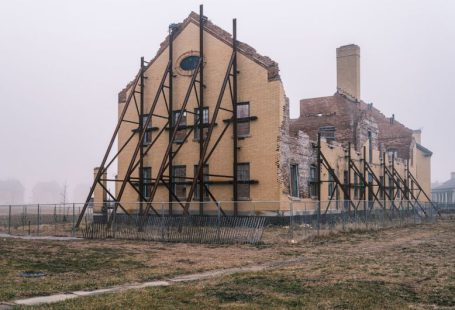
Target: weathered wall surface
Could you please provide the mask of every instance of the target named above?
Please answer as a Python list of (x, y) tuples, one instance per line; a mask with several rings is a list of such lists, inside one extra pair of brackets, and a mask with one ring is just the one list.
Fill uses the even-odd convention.
[[(301, 131), (298, 132), (297, 135), (291, 135), (289, 129), (290, 124), (289, 109), (289, 101), (286, 99), (286, 103), (283, 107), (283, 112), (284, 116), (282, 125), (280, 129), (279, 144), (280, 157), (279, 166), (279, 180), (281, 187), (282, 200), (286, 201), (286, 200), (291, 199), (295, 200), (301, 198), (309, 198), (309, 190), (310, 168), (311, 163), (315, 161), (315, 154), (310, 141), (308, 135)], [(297, 163), (299, 171), (299, 197), (291, 197), (290, 192), (290, 166)]]

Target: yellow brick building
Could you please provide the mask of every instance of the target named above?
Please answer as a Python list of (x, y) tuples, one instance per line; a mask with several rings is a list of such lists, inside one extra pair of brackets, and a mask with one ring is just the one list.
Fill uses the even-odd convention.
[[(127, 212), (152, 211), (165, 207), (166, 212), (209, 214), (216, 211), (215, 202), (223, 201), (223, 212), (227, 214), (241, 214), (289, 208), (289, 202), (306, 202), (310, 204), (316, 200), (370, 199), (371, 195), (401, 199), (403, 194), (395, 181), (390, 181), (386, 194), (367, 172), (363, 171), (370, 184), (362, 184), (355, 172), (346, 179), (346, 171), (350, 170), (347, 154), (351, 154), (352, 163), (368, 163), (376, 176), (385, 178), (384, 169), (391, 169), (410, 186), (409, 173), (413, 175), (424, 190), (429, 192), (431, 153), (420, 145), (420, 132), (414, 132), (394, 120), (387, 119), (376, 109), (360, 100), (360, 48), (352, 45), (337, 50), (338, 90), (334, 96), (301, 100), (301, 116), (297, 120), (289, 118), (289, 106), (279, 73), (278, 64), (246, 44), (238, 41), (227, 32), (200, 15), (192, 12), (182, 23), (170, 25), (170, 34), (163, 42), (155, 57), (143, 65), (136, 78), (120, 92), (118, 105), (119, 123), (113, 137), (118, 143), (116, 180), (109, 180), (106, 176), (109, 160), (105, 157), (100, 168), (96, 168), (93, 192), (96, 213), (101, 211), (105, 201), (114, 200)], [(322, 153), (333, 170), (323, 168), (319, 160)], [(107, 192), (107, 182), (115, 182), (115, 193)], [(393, 131), (400, 131), (400, 137), (393, 137)], [(318, 133), (322, 135), (318, 149)], [(336, 188), (335, 179), (342, 183)], [(363, 155), (364, 146), (367, 154)]]

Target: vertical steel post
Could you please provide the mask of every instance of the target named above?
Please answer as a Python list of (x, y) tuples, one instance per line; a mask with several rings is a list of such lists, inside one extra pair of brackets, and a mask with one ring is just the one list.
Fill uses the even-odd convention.
[(237, 89), (237, 76), (238, 72), (237, 61), (237, 44), (238, 46), (237, 37), (237, 26), (236, 19), (233, 19), (233, 52), (234, 56), (233, 65), (233, 91), (232, 95), (233, 109), (233, 189), (234, 211), (234, 215), (237, 216), (238, 212), (238, 175), (237, 171), (238, 161), (238, 143), (237, 120), (238, 117), (237, 112), (237, 102), (238, 98)]
[[(141, 57), (140, 64), (140, 94), (139, 119), (138, 130), (139, 140), (143, 136), (142, 133), (144, 129), (143, 116), (144, 118), (144, 82), (145, 84), (144, 72), (145, 68), (144, 63), (144, 57)], [(144, 163), (144, 148), (143, 150), (144, 145), (143, 141), (139, 141), (140, 146), (139, 155), (139, 190), (142, 195), (139, 195), (139, 214), (142, 215), (143, 211), (143, 203), (144, 201), (142, 197), (145, 195), (144, 188), (143, 161)]]
[(388, 184), (390, 185), (392, 189), (392, 193), (391, 198), (393, 199), (392, 203), (395, 208), (395, 153), (393, 153), (392, 156), (392, 184)]
[[(203, 38), (204, 28), (204, 24), (203, 5), (200, 5), (199, 28), (199, 44), (200, 60), (199, 67), (200, 65), (199, 74), (199, 107), (198, 111), (199, 117), (199, 134), (199, 157), (202, 161), (204, 145), (203, 131), (204, 131), (203, 109), (204, 103), (204, 69), (203, 71), (204, 63), (204, 42)], [(202, 169), (200, 166), (198, 178), (199, 182), (199, 214), (203, 215), (204, 188), (204, 164), (202, 164)]]
[(383, 203), (384, 207), (383, 209), (382, 226), (384, 226), (384, 220), (385, 214), (387, 211), (387, 201), (386, 188), (386, 154), (387, 153), (383, 152), (382, 169), (383, 182), (382, 186), (383, 190)]
[[(364, 216), (366, 228), (368, 226), (367, 221), (367, 205), (368, 203), (368, 208), (370, 202), (369, 197), (371, 189), (370, 186), (370, 182), (369, 175), (367, 175), (367, 167), (366, 169), (367, 164), (366, 151), (366, 146), (364, 146), (363, 149), (363, 172), (364, 178), (366, 182), (365, 183), (363, 195), (364, 195)], [(368, 198), (367, 195), (367, 186), (368, 188)]]
[(317, 213), (317, 234), (319, 235), (320, 226), (320, 222), (321, 202), (321, 182), (322, 184), (321, 175), (321, 135), (322, 134), (318, 133), (317, 144), (317, 170), (318, 186), (317, 198), (318, 196)]
[[(173, 119), (173, 52), (174, 30), (174, 25), (169, 26), (169, 55), (168, 88), (168, 105), (169, 107), (168, 116), (169, 132), (168, 143), (172, 144)], [(171, 149), (168, 155), (168, 164), (169, 186), (168, 195), (169, 211), (169, 215), (173, 215), (172, 203), (173, 197), (172, 192), (174, 187), (173, 174), (173, 149), (171, 145)], [(160, 182), (157, 179), (156, 182)]]
[[(351, 162), (351, 144), (349, 141), (348, 146), (348, 177), (347, 175), (348, 181), (348, 187), (347, 194), (348, 192), (348, 197), (347, 197), (349, 201), (353, 201), (351, 199)], [(350, 215), (350, 202), (348, 202), (348, 209)]]

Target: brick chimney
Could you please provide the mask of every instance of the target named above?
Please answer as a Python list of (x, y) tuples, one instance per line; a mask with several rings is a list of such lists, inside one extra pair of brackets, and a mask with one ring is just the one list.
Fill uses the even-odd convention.
[(413, 134), (412, 134), (416, 142), (416, 143), (421, 144), (421, 130), (413, 130)]
[(353, 44), (342, 46), (336, 49), (337, 65), (337, 90), (341, 93), (353, 98), (354, 99), (360, 100), (360, 47)]

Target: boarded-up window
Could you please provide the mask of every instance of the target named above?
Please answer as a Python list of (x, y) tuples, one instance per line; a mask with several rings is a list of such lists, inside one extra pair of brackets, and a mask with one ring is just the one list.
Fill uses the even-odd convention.
[(245, 102), (243, 103), (238, 103), (237, 106), (237, 133), (239, 137), (249, 136), (250, 132), (250, 107), (249, 102)]
[(291, 196), (294, 197), (299, 197), (299, 174), (298, 165), (296, 164), (291, 164), (290, 169), (290, 186)]
[(149, 198), (150, 196), (151, 184), (152, 180), (151, 171), (151, 167), (143, 167), (142, 172), (143, 185), (142, 192), (141, 192), (143, 197), (145, 198)]
[(173, 126), (171, 127), (177, 127), (177, 132), (175, 137), (175, 141), (176, 143), (180, 143), (184, 142), (186, 135), (187, 120), (187, 116), (186, 111), (184, 111), (181, 119), (179, 124), (177, 125), (178, 120), (180, 115), (180, 110), (176, 111), (173, 111)]
[(176, 196), (180, 199), (185, 199), (186, 197), (186, 166), (173, 166), (173, 174), (172, 172), (173, 180), (173, 191)]
[[(209, 115), (209, 108), (204, 106), (202, 110), (203, 114), (203, 121), (202, 126), (203, 124), (203, 130), (202, 130), (204, 140), (207, 136), (208, 131)], [(200, 114), (199, 108), (195, 108), (194, 111), (194, 138), (195, 140), (199, 140), (199, 134), (200, 124), (198, 124), (199, 116), (199, 112)]]
[[(209, 179), (209, 167), (208, 165), (204, 165), (203, 174), (205, 175), (203, 176), (204, 182), (204, 200), (209, 200), (209, 195), (206, 187), (208, 187), (207, 181), (208, 183)], [(194, 197), (195, 199), (199, 199), (199, 183), (196, 183), (196, 189), (195, 187)], [(195, 165), (194, 168), (194, 177), (197, 178), (198, 178), (197, 172), (198, 168), (198, 165)]]
[(237, 192), (239, 200), (249, 200), (250, 198), (250, 167), (249, 163), (239, 163), (237, 166), (237, 179), (238, 181)]

